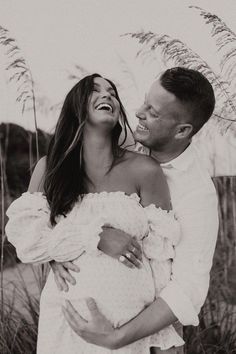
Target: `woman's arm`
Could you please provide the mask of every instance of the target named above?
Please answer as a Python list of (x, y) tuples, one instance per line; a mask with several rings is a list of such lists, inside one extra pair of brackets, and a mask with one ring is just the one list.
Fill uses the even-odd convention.
[(39, 192), (44, 192), (43, 187), (44, 180), (46, 168), (46, 156), (44, 156), (38, 161), (36, 165), (32, 175), (30, 181), (28, 188), (28, 190), (30, 193)]
[(6, 233), (9, 241), (15, 246), (18, 258), (23, 262), (28, 263), (34, 262), (43, 263), (50, 261), (51, 259), (47, 251), (47, 243), (48, 237), (52, 229), (49, 224), (49, 219), (50, 211), (47, 204), (46, 199), (43, 195), (43, 184), (46, 165), (46, 155), (37, 162), (29, 183), (28, 192), (22, 194), (22, 196), (17, 199), (11, 204), (6, 213), (9, 219), (6, 226)]
[(29, 190), (11, 204), (6, 213), (9, 218), (6, 228), (6, 233), (9, 240), (15, 247), (20, 260), (25, 263), (44, 263), (52, 260), (56, 260), (61, 262), (70, 261), (78, 257), (85, 251), (96, 250), (99, 239), (99, 234), (102, 230), (101, 226), (97, 220), (92, 221), (89, 225), (85, 225), (74, 227), (67, 221), (67, 217), (63, 219), (63, 217), (53, 229), (49, 221), (50, 215), (50, 210), (46, 198), (43, 194), (43, 182), (45, 173), (46, 159), (44, 156), (37, 164), (33, 173), (29, 186)]

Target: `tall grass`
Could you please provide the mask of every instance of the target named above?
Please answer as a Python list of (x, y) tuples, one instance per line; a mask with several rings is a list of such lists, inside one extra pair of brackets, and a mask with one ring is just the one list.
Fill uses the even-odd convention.
[[(22, 52), (15, 39), (11, 37), (9, 32), (5, 27), (0, 26), (0, 44), (3, 48), (6, 59), (6, 65), (5, 69), (8, 76), (8, 82), (13, 83), (16, 90), (16, 102), (20, 102), (22, 110), (23, 115), (27, 106), (32, 109), (35, 128), (36, 140), (36, 150), (37, 162), (39, 158), (38, 131), (36, 109), (36, 102), (33, 76), (25, 58), (23, 57)], [(33, 166), (31, 159), (31, 150), (29, 150), (30, 160), (30, 168), (32, 172)], [(31, 147), (29, 143), (30, 149)]]
[[(4, 173), (5, 170), (4, 165), (4, 161), (2, 149), (2, 138), (0, 135), (0, 163), (1, 183), (1, 226), (6, 224), (5, 223), (5, 202)], [(1, 227), (1, 254), (0, 267), (1, 275), (0, 280), (1, 292), (1, 296), (2, 302), (1, 300), (0, 319), (2, 321), (4, 321), (4, 312), (3, 303), (4, 299), (3, 288), (3, 272), (4, 252), (5, 232), (4, 227)]]
[[(6, 295), (4, 300), (0, 299), (4, 306), (4, 314), (0, 321), (0, 354), (32, 354), (36, 353), (36, 347), (39, 311), (39, 297), (46, 280), (48, 269), (43, 269), (40, 267), (35, 268), (31, 267), (31, 272), (27, 271), (27, 278), (30, 277), (31, 282), (33, 282), (34, 294), (28, 285), (29, 279), (25, 279), (22, 275), (22, 269), (19, 265), (19, 269), (15, 270), (15, 278), (13, 282), (5, 282), (5, 290)], [(23, 266), (28, 268), (30, 266)]]
[(236, 34), (228, 27), (226, 23), (221, 20), (218, 16), (207, 11), (199, 7), (195, 6), (188, 6), (191, 8), (198, 11), (205, 22), (211, 29), (211, 33), (212, 37), (215, 41), (218, 50), (221, 55), (221, 59), (220, 63), (221, 73), (223, 77), (230, 81), (231, 85), (236, 86)]
[[(208, 63), (189, 47), (179, 39), (173, 38), (167, 34), (160, 34), (149, 31), (148, 32), (142, 31), (124, 34), (124, 36), (132, 38), (138, 41), (140, 48), (136, 56), (141, 58), (144, 64), (149, 65), (150, 60), (156, 61), (156, 57), (160, 56), (162, 60), (167, 67), (180, 66), (200, 71), (201, 73), (205, 75), (213, 86), (216, 97), (216, 107), (211, 119), (214, 119), (215, 125), (218, 125), (219, 129), (224, 132), (230, 129), (235, 133), (236, 121), (236, 100), (235, 93), (230, 91), (231, 87), (229, 81), (225, 81), (220, 75), (215, 73)], [(157, 77), (159, 73), (153, 73)]]
[(236, 177), (218, 177), (213, 179), (218, 193), (219, 201), (219, 211), (220, 225), (218, 237), (211, 275), (211, 279), (209, 291), (207, 298), (200, 315), (200, 324), (197, 328), (193, 327), (188, 327), (185, 329), (186, 353), (191, 354), (200, 354), (204, 353), (209, 354), (231, 354), (236, 353), (236, 259)]

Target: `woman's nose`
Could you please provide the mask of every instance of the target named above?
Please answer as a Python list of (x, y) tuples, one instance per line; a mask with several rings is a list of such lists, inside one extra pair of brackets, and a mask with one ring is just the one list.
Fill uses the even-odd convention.
[(102, 99), (103, 98), (110, 98), (111, 97), (111, 93), (108, 91), (105, 91), (101, 92)]

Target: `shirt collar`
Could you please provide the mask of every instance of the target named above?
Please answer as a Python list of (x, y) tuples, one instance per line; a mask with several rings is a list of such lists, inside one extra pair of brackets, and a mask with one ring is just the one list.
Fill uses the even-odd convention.
[(193, 161), (193, 148), (191, 143), (181, 154), (172, 160), (168, 162), (164, 163), (160, 163), (163, 168), (174, 168), (181, 171), (186, 171), (190, 165)]

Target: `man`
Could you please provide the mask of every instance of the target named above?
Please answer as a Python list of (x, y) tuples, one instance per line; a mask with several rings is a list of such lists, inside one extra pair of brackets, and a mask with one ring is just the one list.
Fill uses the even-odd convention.
[[(207, 172), (203, 169), (191, 143), (192, 136), (197, 133), (210, 117), (214, 109), (215, 99), (212, 87), (206, 78), (197, 71), (177, 67), (165, 71), (158, 80), (153, 83), (145, 99), (144, 103), (137, 112), (139, 123), (134, 134), (135, 140), (150, 150), (151, 156), (161, 164), (169, 185), (173, 208), (180, 223), (182, 236), (179, 244), (176, 248), (176, 255), (173, 260), (171, 279), (155, 301), (135, 318), (128, 323), (117, 329), (113, 329), (111, 325), (100, 313), (92, 299), (88, 299), (88, 306), (92, 315), (92, 319), (89, 323), (82, 319), (69, 302), (64, 310), (65, 317), (75, 332), (89, 342), (109, 348), (116, 349), (159, 331), (165, 327), (178, 321), (183, 325), (198, 325), (198, 313), (205, 300), (209, 285), (209, 276), (218, 231), (217, 198), (213, 184)], [(117, 230), (106, 229), (102, 235), (99, 247), (102, 251), (113, 257), (120, 259), (126, 265), (137, 264), (138, 252), (134, 252), (130, 258), (126, 245), (132, 237)], [(166, 353), (177, 353), (177, 349), (166, 350)], [(57, 282), (60, 277), (57, 269), (56, 274)], [(155, 348), (152, 353), (159, 353), (159, 349)]]

